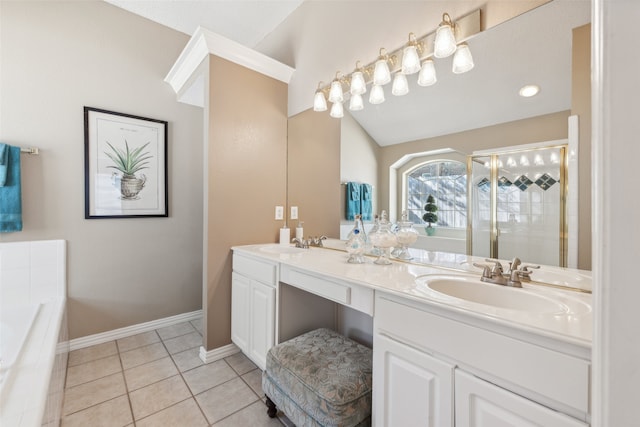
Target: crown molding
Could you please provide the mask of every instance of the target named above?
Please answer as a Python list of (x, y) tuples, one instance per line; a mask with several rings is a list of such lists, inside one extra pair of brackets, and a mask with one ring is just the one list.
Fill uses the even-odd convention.
[(164, 80), (171, 85), (177, 95), (186, 92), (189, 88), (185, 88), (204, 59), (211, 54), (220, 57), (257, 72), (288, 84), (295, 69), (279, 62), (265, 55), (202, 27), (198, 27), (169, 72)]

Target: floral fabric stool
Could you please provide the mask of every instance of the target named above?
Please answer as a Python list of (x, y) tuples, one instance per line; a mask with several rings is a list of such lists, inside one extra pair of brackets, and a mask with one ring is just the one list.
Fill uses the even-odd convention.
[(266, 367), (262, 379), (262, 387), (267, 397), (268, 415), (274, 418), (277, 412), (276, 405), (297, 427), (338, 426), (342, 427), (367, 426), (371, 424), (372, 350), (333, 331), (324, 328), (309, 332), (275, 346), (270, 349), (267, 355)]

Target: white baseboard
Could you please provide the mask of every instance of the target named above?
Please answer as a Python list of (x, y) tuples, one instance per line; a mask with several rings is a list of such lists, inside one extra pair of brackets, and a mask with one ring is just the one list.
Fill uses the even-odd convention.
[(134, 325), (75, 339), (69, 340), (69, 350), (71, 351), (127, 337), (180, 323), (188, 321), (195, 320), (202, 318), (202, 310), (199, 310), (191, 312), (185, 313), (160, 319)]
[(207, 351), (204, 347), (200, 347), (200, 351), (199, 356), (201, 360), (205, 363), (210, 363), (224, 358), (240, 352), (240, 348), (239, 348), (234, 344), (233, 343)]

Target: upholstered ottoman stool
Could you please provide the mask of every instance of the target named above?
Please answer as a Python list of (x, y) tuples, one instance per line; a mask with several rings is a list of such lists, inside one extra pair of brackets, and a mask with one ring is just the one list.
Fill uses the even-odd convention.
[(270, 349), (267, 355), (266, 366), (262, 379), (262, 386), (267, 398), (268, 413), (271, 418), (275, 417), (277, 411), (276, 406), (298, 427), (337, 426), (343, 427), (366, 426), (371, 424), (372, 351), (365, 347), (329, 329), (319, 329), (304, 334), (275, 346)]

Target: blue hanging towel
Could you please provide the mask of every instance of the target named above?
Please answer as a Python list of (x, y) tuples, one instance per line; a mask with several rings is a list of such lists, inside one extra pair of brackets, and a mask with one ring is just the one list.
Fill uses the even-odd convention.
[(372, 186), (369, 184), (363, 183), (365, 184), (361, 184), (361, 210), (362, 220), (366, 220), (371, 221), (372, 219)]
[(360, 214), (360, 184), (353, 182), (346, 182), (346, 220), (354, 220), (356, 215)]
[(22, 230), (21, 184), (20, 157), (20, 148), (10, 146), (6, 144), (0, 143), (0, 232), (13, 232)]

